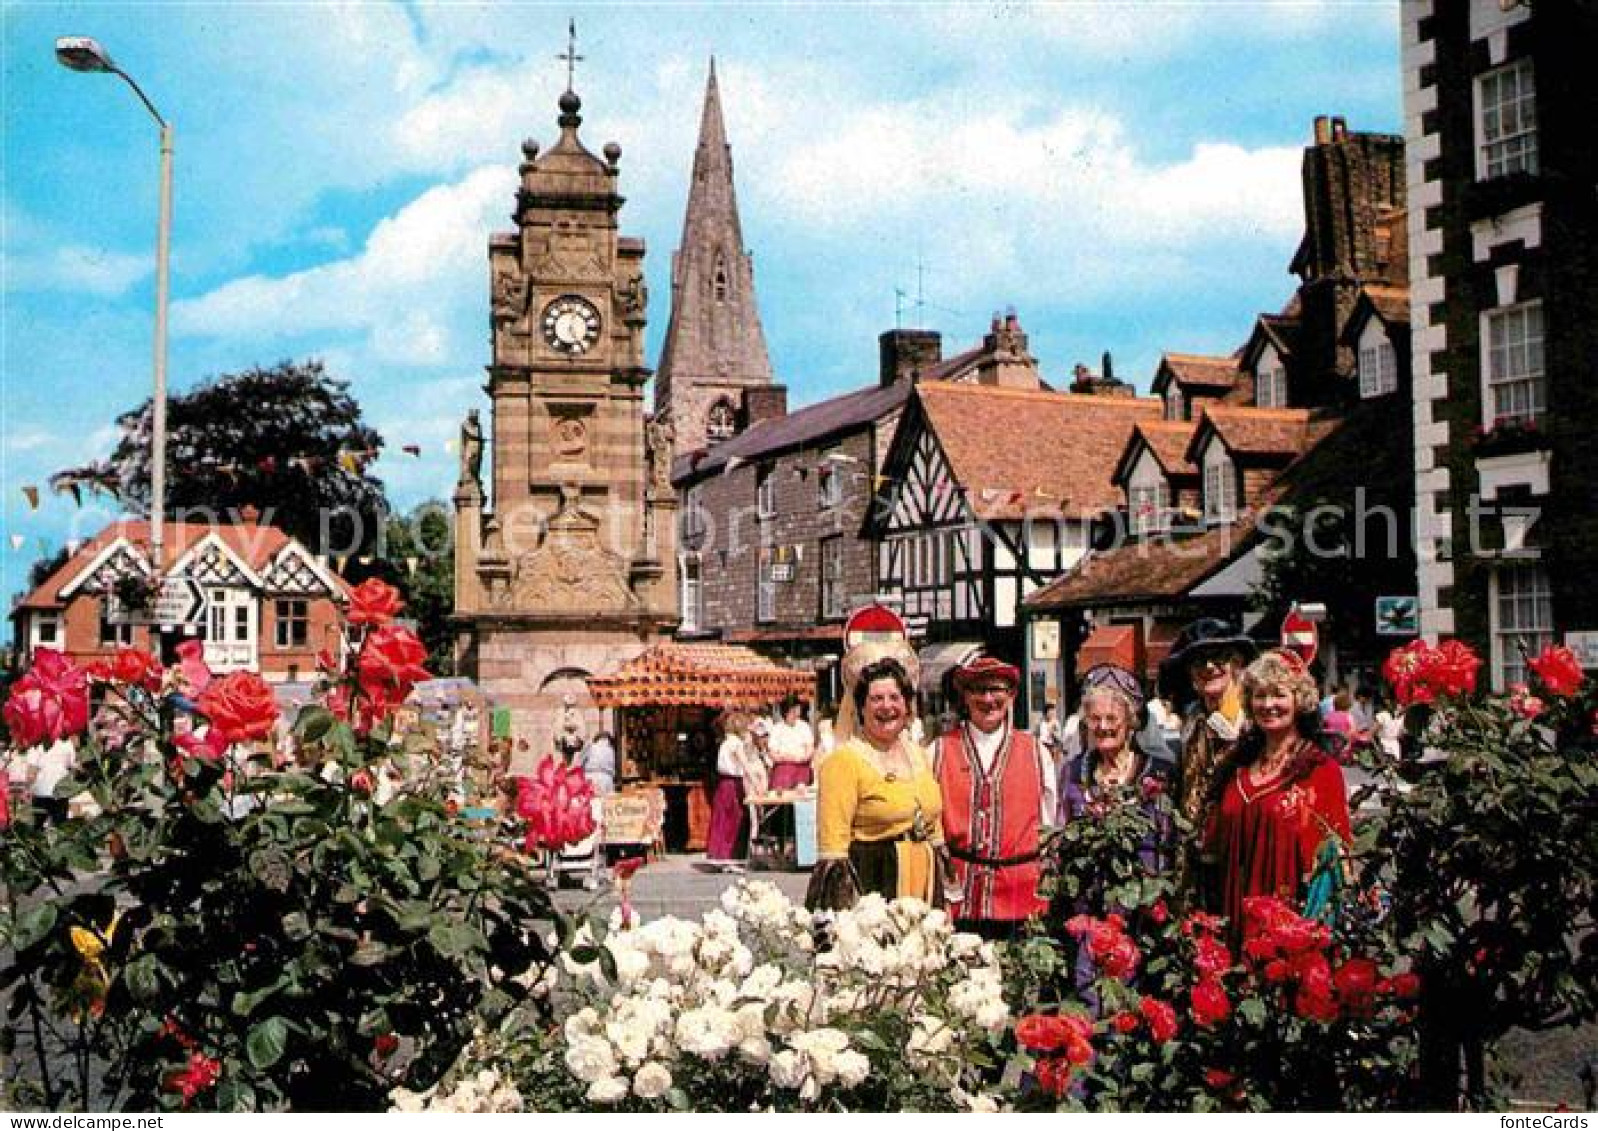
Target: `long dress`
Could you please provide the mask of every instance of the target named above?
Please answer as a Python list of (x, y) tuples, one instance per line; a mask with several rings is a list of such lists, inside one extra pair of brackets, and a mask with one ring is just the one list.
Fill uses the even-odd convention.
[(770, 788), (775, 792), (809, 785), (813, 779), (811, 763), (815, 741), (808, 723), (801, 719), (793, 723), (779, 722), (772, 727), (770, 745), (773, 761), (770, 777)]
[(707, 860), (725, 863), (742, 862), (747, 856), (748, 815), (745, 803), (744, 769), (745, 751), (743, 741), (735, 735), (727, 735), (718, 751), (717, 764), (718, 778), (713, 797), (706, 851)]
[(1044, 761), (1031, 735), (1006, 728), (989, 765), (985, 769), (970, 726), (965, 724), (938, 739), (937, 771), (944, 802), (943, 831), (963, 898), (950, 909), (963, 922), (1018, 923), (1046, 909), (1046, 903), (1037, 896), (1042, 866), (1039, 857), (1039, 830), (1046, 819)]
[(820, 766), (817, 805), (817, 862), (805, 904), (813, 909), (847, 906), (856, 897), (875, 891), (887, 898), (912, 897), (936, 903), (941, 895), (933, 847), (942, 843), (942, 797), (927, 752), (904, 737), (900, 741), (914, 771), (909, 778), (881, 773), (863, 739), (854, 738), (836, 749)]
[(1220, 894), (1212, 909), (1227, 917), (1236, 926), (1241, 924), (1244, 899), (1257, 895), (1274, 896), (1300, 906), (1306, 881), (1316, 865), (1318, 852), (1329, 835), (1350, 841), (1351, 829), (1343, 773), (1335, 760), (1318, 746), (1306, 741), (1282, 772), (1265, 781), (1257, 780), (1249, 767), (1240, 767), (1230, 779), (1210, 820), (1205, 841), (1206, 855), (1215, 870), (1213, 889)]

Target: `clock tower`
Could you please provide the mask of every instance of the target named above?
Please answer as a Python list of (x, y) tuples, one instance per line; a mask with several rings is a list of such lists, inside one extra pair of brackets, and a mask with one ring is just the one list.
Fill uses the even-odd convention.
[(613, 668), (671, 630), (676, 621), (675, 498), (668, 479), (672, 442), (669, 426), (646, 424), (642, 390), (651, 373), (642, 363), (647, 300), (643, 240), (618, 234), (620, 146), (608, 143), (597, 157), (579, 139), (581, 100), (570, 88), (559, 98), (559, 140), (545, 152), (531, 139), (523, 144), (513, 230), (489, 237), (491, 357), (485, 390), (490, 398), (490, 496), (485, 496), (482, 473), (484, 438), (474, 409), (462, 430), (460, 478), (456, 488), (455, 606), (458, 669), (475, 677), (493, 702), (511, 708), (517, 739), (528, 739), (534, 759), (551, 750), (556, 721), (571, 699), (591, 736), (602, 722), (588, 700), (585, 678)]

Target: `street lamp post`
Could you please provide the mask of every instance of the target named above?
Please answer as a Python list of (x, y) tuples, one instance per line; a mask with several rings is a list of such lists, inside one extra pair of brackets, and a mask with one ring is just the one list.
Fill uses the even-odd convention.
[(161, 114), (132, 77), (116, 65), (97, 41), (87, 37), (61, 37), (56, 40), (55, 54), (59, 62), (70, 69), (87, 73), (112, 73), (126, 81), (160, 127), (160, 197), (157, 248), (157, 285), (154, 345), (154, 387), (152, 407), (151, 500), (150, 533), (152, 561), (159, 580), (163, 566), (166, 463), (166, 409), (167, 320), (169, 283), (169, 259), (172, 201), (173, 127)]

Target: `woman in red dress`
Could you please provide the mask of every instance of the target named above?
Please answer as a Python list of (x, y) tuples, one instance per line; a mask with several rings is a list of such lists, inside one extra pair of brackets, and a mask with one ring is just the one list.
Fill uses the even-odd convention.
[(1244, 899), (1256, 895), (1274, 896), (1299, 906), (1322, 845), (1333, 836), (1346, 845), (1351, 836), (1345, 785), (1340, 767), (1330, 752), (1336, 739), (1321, 732), (1315, 683), (1296, 654), (1276, 651), (1265, 653), (1243, 672), (1243, 701), (1252, 726), (1238, 746), (1236, 761), (1219, 783), (1219, 797), (1206, 832), (1204, 858), (1214, 874), (1209, 890), (1219, 894), (1219, 905), (1210, 908), (1240, 926)]

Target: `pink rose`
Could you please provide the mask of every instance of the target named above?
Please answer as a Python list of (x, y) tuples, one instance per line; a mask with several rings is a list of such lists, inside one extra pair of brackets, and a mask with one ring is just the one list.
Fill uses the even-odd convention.
[(35, 651), (32, 668), (15, 682), (4, 708), (4, 717), (13, 739), (20, 749), (77, 735), (87, 728), (89, 719), (88, 674), (54, 649), (40, 648)]

